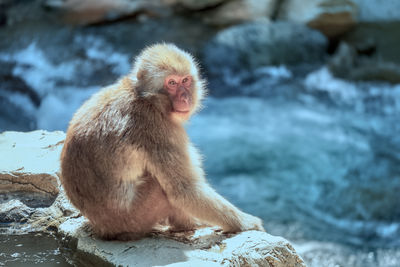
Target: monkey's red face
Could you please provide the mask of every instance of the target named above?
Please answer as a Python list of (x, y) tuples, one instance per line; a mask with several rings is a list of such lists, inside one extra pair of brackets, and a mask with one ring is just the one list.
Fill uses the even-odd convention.
[(174, 75), (170, 75), (165, 78), (164, 85), (165, 90), (167, 91), (170, 97), (172, 103), (173, 111), (174, 115), (175, 115), (182, 119), (188, 119), (192, 106), (193, 99), (192, 98), (192, 77), (189, 75), (184, 76)]

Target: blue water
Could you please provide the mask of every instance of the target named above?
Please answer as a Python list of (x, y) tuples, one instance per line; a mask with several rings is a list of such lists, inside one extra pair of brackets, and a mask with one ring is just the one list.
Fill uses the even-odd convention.
[(324, 67), (300, 79), (284, 79), (274, 85), (279, 89), (267, 97), (234, 97), (219, 99), (211, 99), (206, 103), (207, 107), (188, 127), (189, 133), (206, 156), (205, 165), (209, 178), (218, 190), (243, 209), (264, 219), (266, 229), (273, 234), (281, 235), (295, 242), (296, 246), (310, 266), (400, 266), (400, 86), (372, 83), (351, 83), (333, 78)]

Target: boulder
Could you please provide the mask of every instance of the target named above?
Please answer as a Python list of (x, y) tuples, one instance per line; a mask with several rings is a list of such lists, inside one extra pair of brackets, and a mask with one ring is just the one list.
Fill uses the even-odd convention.
[(222, 5), (216, 7), (203, 14), (203, 18), (205, 22), (214, 25), (222, 26), (242, 23), (252, 21), (262, 20), (266, 20), (270, 18), (274, 11), (275, 4), (276, 0), (230, 0), (232, 1), (227, 1)]
[(57, 196), (59, 192), (59, 184), (57, 171), (59, 171), (59, 156), (65, 136), (64, 132), (54, 132), (50, 134), (44, 131), (35, 131), (30, 133), (12, 132), (5, 132), (0, 135), (0, 194), (11, 193), (16, 194), (25, 193), (20, 195), (29, 206), (39, 207), (44, 203), (51, 203)]
[[(1, 191), (0, 206), (0, 223), (6, 227), (2, 227), (0, 234), (25, 234), (30, 232), (57, 233), (63, 247), (67, 248), (69, 260), (79, 266), (264, 266), (301, 267), (306, 265), (287, 240), (258, 231), (249, 231), (236, 234), (224, 234), (217, 228), (202, 228), (195, 231), (174, 233), (161, 226), (146, 238), (140, 240), (127, 242), (108, 241), (100, 240), (92, 233), (91, 228), (87, 221), (68, 201), (58, 179), (59, 167), (59, 158), (65, 134), (61, 132), (34, 131), (29, 133), (7, 132), (0, 135), (0, 148), (2, 152), (0, 162), (0, 187)], [(52, 196), (52, 200), (44, 203), (35, 197), (40, 195), (47, 197)], [(24, 198), (31, 198), (34, 193), (32, 202), (26, 202)]]
[(279, 9), (278, 16), (279, 19), (305, 24), (320, 31), (330, 38), (334, 38), (339, 36), (353, 28), (357, 21), (358, 7), (354, 1), (346, 0), (336, 1), (338, 0), (288, 0), (283, 2)]
[(217, 95), (221, 92), (237, 92), (243, 83), (247, 81), (246, 85), (253, 80), (257, 80), (252, 76), (257, 75), (257, 69), (264, 68), (271, 65), (298, 65), (319, 63), (323, 61), (326, 56), (327, 42), (326, 38), (319, 32), (311, 29), (304, 25), (285, 22), (253, 22), (231, 27), (217, 34), (212, 40), (208, 42), (203, 51), (203, 61), (210, 84), (211, 93), (214, 94), (213, 89), (218, 89)]
[(78, 213), (66, 199), (62, 191), (58, 177), (59, 173), (59, 159), (65, 133), (58, 131), (49, 133), (45, 131), (40, 130), (26, 133), (18, 132), (3, 132), (0, 136), (0, 222), (9, 225), (7, 232), (10, 233), (22, 234), (32, 231), (46, 231), (57, 228), (60, 223), (68, 217), (64, 216)]
[(400, 64), (400, 55), (399, 51), (400, 43), (400, 37), (399, 33), (400, 21), (396, 22), (387, 22), (365, 23), (358, 24), (352, 31), (343, 36), (342, 40), (357, 50), (357, 53), (379, 60)]
[(339, 46), (336, 52), (329, 62), (329, 69), (337, 77), (350, 80), (363, 81), (384, 81), (392, 83), (400, 83), (400, 64), (383, 60), (380, 58), (372, 57), (364, 54), (360, 54), (355, 47), (343, 42)]
[(180, 5), (185, 8), (191, 10), (202, 10), (215, 7), (230, 1), (232, 0), (200, 0), (202, 1), (196, 0), (164, 0), (164, 2), (167, 2), (171, 4)]
[(154, 10), (166, 10), (166, 6), (164, 5), (162, 0), (151, 0), (147, 1), (143, 0), (46, 0), (43, 5), (49, 9), (58, 10), (63, 16), (65, 22), (73, 24), (83, 25), (94, 24), (112, 21), (131, 16), (148, 13)]
[(5, 197), (5, 196), (2, 197), (4, 198), (0, 203), (0, 223), (21, 223), (26, 222), (27, 218), (34, 212), (34, 209), (29, 207), (25, 205), (20, 201), (16, 199), (12, 199), (8, 201), (6, 201), (9, 197), (10, 196)]
[(15, 67), (15, 63), (7, 61), (1, 59), (2, 56), (0, 54), (0, 65), (2, 66), (0, 69), (0, 102), (3, 107), (8, 107), (0, 109), (0, 132), (8, 127), (20, 131), (26, 131), (31, 130), (36, 127), (33, 113), (25, 112), (24, 108), (32, 110), (40, 106), (41, 99), (39, 94), (20, 77), (14, 74), (13, 71)]
[(34, 89), (27, 85), (25, 81), (19, 77), (14, 75), (13, 72), (15, 65), (11, 62), (0, 60), (0, 64), (2, 67), (0, 70), (0, 81), (2, 81), (0, 84), (0, 91), (7, 91), (16, 94), (20, 95), (29, 99), (33, 104), (36, 107), (40, 106), (41, 99), (40, 96)]
[(302, 25), (284, 22), (271, 23), (265, 22), (254, 22), (231, 27), (218, 33), (206, 46), (203, 53), (205, 67), (211, 72), (217, 71), (222, 67), (227, 67), (233, 69), (255, 69), (259, 67), (271, 65), (309, 63), (324, 60), (326, 53), (327, 41), (323, 35), (316, 31)]
[(87, 223), (83, 218), (69, 220), (60, 225), (59, 233), (65, 237), (65, 245), (71, 247), (76, 251), (74, 258), (82, 264), (88, 262), (84, 255), (93, 255), (89, 262), (99, 265), (103, 262), (107, 262), (117, 266), (283, 266), (305, 266), (304, 262), (297, 254), (289, 242), (281, 237), (276, 237), (263, 232), (255, 231), (249, 231), (237, 234), (224, 234), (215, 228), (203, 228), (192, 232), (170, 233), (166, 231), (155, 231), (148, 237), (138, 241), (124, 242), (112, 242), (100, 240), (93, 236)]

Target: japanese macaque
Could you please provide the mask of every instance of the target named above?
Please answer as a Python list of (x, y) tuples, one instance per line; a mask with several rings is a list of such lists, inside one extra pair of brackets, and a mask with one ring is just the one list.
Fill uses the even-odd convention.
[(207, 182), (202, 168), (201, 157), (190, 141), (183, 126), (190, 116), (199, 109), (201, 101), (205, 94), (205, 82), (199, 76), (197, 65), (191, 55), (170, 44), (157, 44), (146, 49), (137, 57), (132, 71), (115, 84), (103, 89), (88, 100), (76, 113), (70, 123), (61, 157), (61, 180), (68, 198), (90, 222), (95, 233), (105, 239), (131, 239), (138, 238), (150, 232), (156, 224), (167, 221), (172, 231), (194, 230), (199, 223), (219, 226), (226, 232), (233, 232), (249, 230), (263, 230), (261, 219), (242, 212), (213, 190)]

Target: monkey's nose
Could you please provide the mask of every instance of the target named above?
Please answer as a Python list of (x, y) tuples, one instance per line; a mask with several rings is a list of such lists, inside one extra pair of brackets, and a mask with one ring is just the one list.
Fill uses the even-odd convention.
[(188, 93), (187, 92), (183, 92), (180, 96), (180, 100), (186, 102), (187, 103), (189, 98), (188, 95)]
[(179, 100), (184, 102), (187, 103), (188, 103), (189, 99), (189, 95), (187, 91), (185, 90), (187, 89), (181, 88), (180, 89), (179, 96)]
[(189, 91), (182, 87), (179, 87), (174, 99), (173, 106), (176, 111), (182, 112), (186, 112), (190, 110), (191, 106), (191, 96)]

